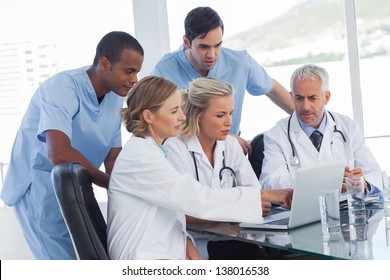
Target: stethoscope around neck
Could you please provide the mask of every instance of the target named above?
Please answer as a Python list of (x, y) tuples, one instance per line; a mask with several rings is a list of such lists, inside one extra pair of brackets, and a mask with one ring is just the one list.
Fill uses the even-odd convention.
[[(290, 132), (290, 127), (292, 115), (290, 115), (288, 122), (287, 128), (288, 140), (290, 144), (292, 152), (292, 156), (290, 157), (289, 161), (292, 166), (295, 166), (299, 164), (300, 162), (300, 161), (296, 153), (295, 145), (293, 143), (291, 139)], [(342, 131), (338, 130), (336, 124), (335, 124), (333, 132), (336, 133), (336, 132), (340, 134), (343, 139), (344, 143), (347, 143), (346, 138)], [(333, 115), (328, 111), (329, 114), (332, 118), (335, 123), (335, 121), (335, 119)]]
[[(222, 163), (223, 165), (219, 172), (219, 179), (221, 187), (225, 188), (226, 187), (226, 182), (223, 181), (223, 175), (225, 171), (228, 171), (230, 174), (232, 178), (232, 187), (236, 187), (237, 185), (237, 181), (235, 173), (233, 169), (225, 164), (225, 155), (223, 150), (222, 152), (223, 158)], [(199, 181), (199, 174), (197, 165), (195, 157), (195, 154), (192, 150), (191, 152), (195, 168), (196, 176), (197, 181)]]

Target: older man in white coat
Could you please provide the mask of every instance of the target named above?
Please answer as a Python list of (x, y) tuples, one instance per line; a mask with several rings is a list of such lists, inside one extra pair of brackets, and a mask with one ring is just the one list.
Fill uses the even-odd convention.
[[(329, 101), (331, 94), (328, 89), (329, 83), (329, 76), (325, 69), (315, 65), (309, 64), (296, 69), (291, 78), (290, 85), (292, 90), (290, 94), (295, 106), (295, 112), (289, 117), (281, 120), (270, 130), (264, 133), (265, 154), (260, 181), (263, 187), (276, 189), (293, 187), (297, 171), (300, 167), (309, 166), (341, 160), (345, 160), (346, 164), (344, 176), (357, 175), (364, 175), (367, 183), (365, 190), (371, 194), (382, 191), (382, 172), (372, 153), (366, 145), (363, 133), (356, 122), (346, 116), (326, 110), (325, 106)], [(312, 140), (315, 136), (316, 134), (318, 139)], [(345, 185), (342, 190), (345, 191)]]

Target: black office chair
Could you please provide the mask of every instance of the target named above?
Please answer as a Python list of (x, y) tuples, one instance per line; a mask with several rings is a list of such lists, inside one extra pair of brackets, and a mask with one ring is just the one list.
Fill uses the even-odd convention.
[(100, 259), (105, 260), (109, 259), (107, 252), (107, 235), (106, 230), (107, 226), (94, 195), (91, 176), (87, 170), (81, 165), (77, 163), (63, 163), (55, 166), (51, 172), (51, 176), (54, 190), (63, 216), (69, 232), (71, 236), (75, 251), (79, 259), (84, 260), (96, 260)]
[(256, 135), (253, 139), (252, 139), (250, 143), (252, 150), (251, 154), (248, 157), (252, 167), (255, 172), (258, 179), (260, 175), (262, 170), (262, 164), (264, 157), (264, 137), (263, 133)]

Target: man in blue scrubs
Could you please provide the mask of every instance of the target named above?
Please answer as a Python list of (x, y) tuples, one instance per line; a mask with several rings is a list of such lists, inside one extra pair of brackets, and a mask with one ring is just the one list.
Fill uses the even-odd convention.
[(276, 104), (290, 114), (295, 110), (289, 94), (284, 87), (271, 77), (267, 73), (263, 67), (256, 62), (254, 58), (249, 55), (247, 51), (237, 51), (222, 47), (222, 39), (224, 31), (224, 26), (222, 21), (216, 11), (208, 7), (198, 7), (189, 12), (185, 20), (185, 34), (183, 38), (183, 45), (177, 50), (162, 57), (155, 67), (151, 74), (163, 77), (175, 83), (182, 89), (188, 89), (191, 80), (202, 77), (211, 77), (220, 79), (232, 85), (235, 90), (234, 101), (235, 105), (233, 117), (233, 123), (230, 132), (236, 136), (245, 154), (250, 152), (250, 146), (248, 142), (237, 136), (240, 132), (240, 124), (244, 95), (246, 90), (252, 95), (256, 96), (265, 94)]
[[(11, 155), (10, 162), (2, 190), (1, 197), (8, 206), (13, 206), (28, 244), (37, 259), (76, 259), (71, 239), (60, 211), (51, 182), (51, 171), (55, 164), (67, 162), (78, 162), (87, 168), (93, 178), (93, 183), (104, 188), (108, 187), (109, 177), (116, 158), (121, 149), (121, 130), (120, 109), (123, 104), (123, 98), (138, 80), (138, 73), (142, 66), (144, 55), (143, 48), (135, 38), (124, 32), (115, 31), (105, 35), (97, 46), (93, 65), (59, 73), (45, 81), (33, 95), (16, 136)], [(104, 162), (105, 172), (98, 170)]]

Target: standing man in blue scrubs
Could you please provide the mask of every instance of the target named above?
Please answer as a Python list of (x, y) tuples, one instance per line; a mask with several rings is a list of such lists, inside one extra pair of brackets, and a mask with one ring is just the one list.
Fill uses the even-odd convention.
[(235, 105), (233, 117), (233, 123), (230, 132), (235, 135), (243, 149), (245, 154), (250, 153), (250, 144), (245, 140), (238, 136), (240, 133), (240, 124), (244, 95), (246, 90), (252, 95), (265, 95), (271, 99), (274, 103), (290, 114), (294, 111), (294, 107), (288, 92), (283, 86), (267, 74), (264, 68), (256, 62), (254, 58), (249, 55), (247, 51), (237, 51), (222, 47), (222, 39), (224, 31), (224, 24), (216, 11), (208, 7), (198, 7), (188, 13), (185, 20), (185, 34), (183, 37), (183, 45), (177, 50), (162, 57), (155, 67), (151, 74), (163, 77), (175, 83), (182, 89), (187, 89), (192, 80), (202, 77), (210, 77), (222, 80), (232, 85), (235, 90), (234, 101)]
[[(51, 171), (55, 164), (67, 162), (78, 162), (87, 168), (93, 178), (93, 183), (104, 188), (108, 187), (109, 178), (116, 158), (121, 149), (121, 127), (120, 110), (123, 104), (123, 98), (138, 80), (138, 73), (142, 66), (144, 55), (143, 48), (135, 38), (124, 32), (114, 31), (105, 35), (97, 46), (93, 65), (59, 73), (45, 81), (33, 95), (16, 136), (11, 155), (10, 162), (2, 190), (1, 197), (8, 206), (13, 206), (27, 242), (30, 248), (37, 259), (76, 259), (71, 239), (60, 211), (51, 182)], [(105, 172), (98, 170), (104, 162)]]

